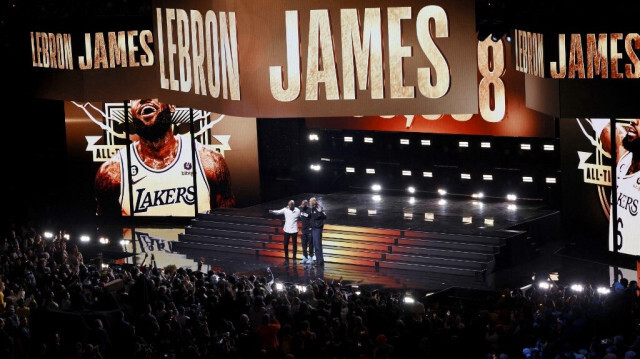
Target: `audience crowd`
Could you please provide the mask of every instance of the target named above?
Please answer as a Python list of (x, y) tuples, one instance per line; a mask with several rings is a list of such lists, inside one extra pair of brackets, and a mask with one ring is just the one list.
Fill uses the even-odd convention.
[(377, 358), (636, 358), (640, 350), (637, 283), (624, 280), (615, 283), (608, 294), (599, 293), (587, 285), (581, 293), (552, 283), (549, 289), (541, 289), (536, 284), (523, 291), (484, 292), (474, 300), (439, 295), (415, 296), (415, 301), (405, 300), (406, 294), (391, 291), (357, 289), (321, 279), (296, 286), (277, 286), (269, 270), (264, 276), (246, 276), (170, 267), (156, 268), (153, 260), (136, 266), (88, 264), (74, 243), (61, 237), (45, 240), (32, 229), (0, 237), (0, 358)]

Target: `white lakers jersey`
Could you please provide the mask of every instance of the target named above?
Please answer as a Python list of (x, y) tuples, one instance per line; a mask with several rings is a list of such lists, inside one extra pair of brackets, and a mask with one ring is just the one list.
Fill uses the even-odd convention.
[[(189, 139), (179, 135), (175, 137), (178, 142), (178, 151), (175, 160), (162, 169), (151, 168), (142, 161), (136, 149), (137, 142), (130, 144), (131, 158), (131, 183), (128, 178), (126, 149), (120, 150), (118, 156), (121, 166), (120, 202), (123, 215), (130, 216), (133, 209), (134, 216), (194, 216), (194, 203), (197, 195), (199, 213), (210, 211), (210, 191), (197, 150), (195, 155), (196, 165), (192, 164), (192, 151)], [(194, 169), (196, 173), (196, 180), (197, 194), (194, 188), (193, 173)], [(133, 195), (133, 206), (130, 202), (129, 191), (131, 187)], [(196, 143), (196, 148), (200, 147), (200, 144)]]
[(613, 244), (623, 242), (619, 252), (634, 255), (640, 255), (640, 217), (638, 213), (640, 205), (640, 171), (631, 174), (627, 174), (632, 163), (632, 153), (628, 152), (621, 157), (617, 167), (616, 175), (617, 181), (617, 219), (613, 218), (610, 222), (610, 237), (612, 233), (612, 225), (617, 227), (615, 238), (610, 238), (609, 245), (609, 249), (613, 251)]

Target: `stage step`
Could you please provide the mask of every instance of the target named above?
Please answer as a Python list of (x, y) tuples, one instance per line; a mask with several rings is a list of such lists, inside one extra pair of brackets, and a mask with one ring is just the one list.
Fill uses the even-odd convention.
[[(393, 261), (431, 265), (450, 266), (461, 268), (467, 268), (479, 270), (491, 269), (492, 261), (474, 261), (466, 259), (461, 259), (441, 254), (428, 256), (424, 255), (389, 253), (385, 247), (377, 251), (368, 246), (366, 248), (348, 247), (351, 243), (327, 241), (323, 241), (323, 248), (326, 255), (334, 254), (339, 255), (351, 256), (355, 258), (363, 258), (380, 261)], [(194, 248), (200, 248), (206, 251), (208, 244), (225, 245), (231, 245), (248, 248), (255, 250), (283, 251), (283, 241), (267, 241), (234, 239), (217, 237), (207, 237), (206, 241), (200, 236), (185, 235), (180, 235), (180, 241), (178, 247), (188, 246)], [(298, 254), (302, 254), (302, 250), (299, 245)], [(290, 244), (290, 253), (292, 248)]]
[[(326, 224), (323, 233), (323, 246), (326, 262), (331, 266), (340, 266), (345, 271), (359, 272), (366, 268), (377, 273), (382, 269), (387, 273), (395, 273), (397, 280), (402, 281), (407, 272), (417, 275), (415, 280), (420, 281), (419, 277), (428, 277), (430, 281), (438, 281), (444, 276), (451, 278), (459, 278), (461, 282), (476, 281), (484, 281), (488, 273), (493, 273), (497, 256), (509, 237), (518, 233), (492, 232), (488, 235), (474, 235), (452, 234)], [(179, 248), (181, 252), (192, 253), (197, 257), (204, 255), (212, 259), (219, 257), (221, 261), (227, 256), (238, 256), (242, 258), (252, 258), (279, 259), (284, 258), (283, 243), (282, 219), (239, 215), (231, 211), (221, 211), (208, 214), (199, 214), (179, 237), (179, 241), (174, 243), (174, 247)], [(298, 257), (301, 258), (303, 248), (298, 248)]]
[[(408, 238), (395, 237), (367, 234), (359, 234), (355, 232), (336, 232), (326, 229), (323, 233), (323, 239), (339, 239), (356, 241), (371, 242), (388, 245), (399, 245), (420, 247), (438, 249), (442, 250), (447, 249), (458, 251), (483, 253), (486, 254), (496, 254), (500, 245), (491, 241), (488, 243), (483, 243), (478, 240), (470, 241), (468, 236), (455, 237), (453, 236), (444, 236), (438, 237), (434, 236), (421, 238), (414, 237)], [(189, 234), (200, 234), (210, 236), (220, 236), (230, 238), (234, 237), (252, 239), (261, 239), (266, 240), (278, 236), (282, 237), (284, 234), (277, 234), (261, 226), (243, 225), (228, 225), (224, 223), (213, 221), (206, 221), (194, 220), (191, 225), (184, 230)], [(441, 238), (448, 238), (448, 240)]]
[[(438, 264), (438, 259), (424, 257), (421, 262), (416, 260), (419, 258), (409, 258), (409, 256), (396, 256), (387, 260), (381, 253), (360, 251), (356, 253), (328, 246), (324, 248), (325, 258), (325, 262), (330, 263), (339, 263), (353, 265), (373, 267), (377, 267), (381, 266), (385, 268), (427, 270), (433, 273), (442, 273), (466, 276), (476, 276), (481, 275), (486, 269), (469, 267), (469, 263), (441, 260), (441, 262), (446, 262), (446, 264)], [(226, 245), (215, 243), (187, 242), (182, 236), (179, 242), (173, 247), (181, 249), (187, 248), (196, 249), (203, 251), (215, 251), (248, 254), (252, 254), (258, 256), (264, 256), (284, 258), (284, 252), (281, 248), (255, 248), (245, 243), (233, 242)]]

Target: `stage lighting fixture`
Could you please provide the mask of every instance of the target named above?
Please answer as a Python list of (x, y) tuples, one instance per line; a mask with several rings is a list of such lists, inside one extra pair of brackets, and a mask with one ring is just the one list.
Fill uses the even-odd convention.
[(472, 204), (475, 206), (479, 206), (477, 207), (483, 208), (484, 204), (483, 202), (479, 201), (472, 201)]
[(550, 288), (550, 284), (547, 282), (539, 282), (538, 284), (538, 288), (540, 289), (547, 290)]
[(105, 245), (109, 243), (109, 239), (106, 237), (100, 237), (99, 239), (99, 243), (103, 244)]
[(373, 184), (371, 187), (371, 191), (372, 190), (376, 192), (380, 191), (382, 189), (381, 185), (377, 184)]
[(484, 196), (482, 192), (480, 192), (472, 194), (472, 198), (477, 199), (482, 199)]
[(533, 181), (533, 177), (529, 176), (523, 176), (523, 177), (522, 181), (526, 183), (532, 183)]
[(513, 211), (517, 210), (517, 206), (514, 204), (509, 204), (507, 208), (509, 210)]
[(469, 142), (467, 141), (459, 141), (459, 147), (464, 148), (468, 148), (469, 146)]
[(371, 168), (367, 168), (366, 170), (366, 174), (375, 174), (375, 169)]
[(415, 303), (415, 299), (409, 296), (405, 296), (403, 300), (404, 303), (409, 304), (413, 304)]
[(301, 293), (305, 293), (307, 289), (307, 287), (303, 285), (295, 285), (295, 288)]
[(434, 217), (434, 213), (425, 213), (425, 221), (429, 221), (430, 222), (434, 221), (435, 215)]
[(507, 33), (505, 40), (506, 38), (506, 41), (510, 43), (512, 40), (511, 36), (508, 34)]
[(349, 136), (345, 136), (344, 138), (344, 142), (353, 142), (353, 137)]
[(312, 164), (311, 166), (310, 164), (310, 169), (314, 171), (319, 171), (321, 170), (321, 166), (318, 164)]
[(105, 270), (109, 268), (109, 265), (105, 263), (102, 263), (101, 266), (102, 270)]
[(322, 156), (320, 160), (323, 162), (331, 162), (331, 159), (329, 158), (324, 158)]
[(66, 232), (63, 236), (64, 239), (66, 240), (70, 240), (70, 235), (67, 233)]
[(310, 134), (309, 136), (309, 140), (312, 141), (317, 141), (319, 140), (319, 136), (316, 134)]
[(472, 224), (473, 220), (473, 217), (462, 217), (462, 223), (465, 224)]
[(125, 239), (119, 241), (120, 246), (121, 245), (123, 245), (123, 246), (128, 244), (130, 242), (127, 240), (123, 240)]
[(347, 212), (349, 216), (350, 215), (356, 215), (357, 213), (357, 209), (355, 208), (348, 208)]
[(374, 142), (372, 137), (364, 137), (364, 143), (372, 143)]
[(380, 199), (382, 199), (380, 195), (376, 195), (372, 196), (373, 201), (378, 202), (382, 200)]
[(281, 283), (275, 283), (275, 289), (278, 291), (282, 291), (284, 289), (284, 285)]
[(440, 199), (438, 202), (439, 205), (446, 205), (447, 203), (448, 202), (444, 199)]
[(424, 146), (430, 146), (431, 144), (431, 140), (421, 140), (421, 145)]
[(423, 177), (427, 178), (431, 178), (433, 177), (433, 173), (428, 171), (424, 171), (426, 172), (423, 172)]
[(517, 196), (514, 194), (508, 194), (506, 197), (507, 200), (510, 201), (515, 201), (517, 200)]
[(402, 176), (411, 176), (412, 174), (413, 173), (409, 170), (402, 170)]
[(604, 287), (598, 287), (597, 290), (598, 293), (604, 295), (609, 294), (610, 292), (610, 288)]
[(404, 212), (404, 219), (408, 220), (412, 220), (413, 218), (413, 213), (409, 212)]
[(493, 42), (498, 42), (500, 39), (498, 36), (494, 35), (493, 34), (491, 38)]
[(545, 152), (546, 151), (553, 151), (555, 150), (555, 146), (553, 144), (549, 145), (550, 144), (545, 144), (543, 148)]
[(361, 295), (361, 291), (359, 290), (357, 290), (353, 293), (357, 296)]
[(408, 145), (410, 144), (410, 140), (408, 139), (400, 139), (400, 144), (403, 145)]
[(52, 239), (54, 236), (55, 235), (51, 232), (47, 232), (49, 231), (45, 232), (44, 233), (44, 238), (47, 239)]
[(531, 150), (531, 145), (529, 144), (521, 144), (521, 147), (520, 145), (521, 150)]
[(467, 179), (467, 180), (471, 179), (471, 175), (466, 173), (461, 173), (461, 179)]
[(90, 237), (87, 235), (83, 235), (79, 237), (81, 242), (85, 242), (85, 243), (90, 241)]
[(377, 210), (368, 210), (368, 216), (373, 216), (377, 214)]
[(346, 173), (355, 173), (355, 168), (353, 167), (346, 167)]
[(409, 202), (409, 203), (413, 205), (416, 202), (415, 197), (410, 197)]
[(442, 196), (446, 195), (447, 193), (448, 192), (444, 189), (438, 189), (438, 194)]
[(491, 148), (491, 143), (489, 142), (481, 142), (481, 148)]
[(485, 218), (484, 221), (485, 226), (493, 226), (494, 224), (494, 219), (492, 218)]
[(548, 184), (556, 184), (556, 178), (552, 177), (546, 177), (545, 182)]
[(483, 180), (486, 181), (491, 181), (493, 180), (493, 176), (490, 174), (483, 174)]
[(416, 192), (416, 191), (415, 187), (411, 186), (407, 188), (407, 192), (411, 193), (412, 194)]
[(572, 291), (577, 292), (579, 293), (584, 291), (584, 287), (580, 284), (574, 284), (570, 287)]

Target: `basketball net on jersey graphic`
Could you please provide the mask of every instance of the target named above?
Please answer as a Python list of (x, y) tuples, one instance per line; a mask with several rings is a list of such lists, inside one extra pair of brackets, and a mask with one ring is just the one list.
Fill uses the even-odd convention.
[[(80, 103), (73, 101), (72, 103), (83, 111), (91, 121), (103, 131), (103, 136), (85, 136), (87, 143), (86, 151), (91, 152), (93, 157), (93, 162), (105, 162), (117, 154), (118, 150), (123, 149), (129, 143), (125, 130), (125, 111), (129, 111), (129, 107), (125, 108), (124, 103), (105, 103), (103, 110), (90, 103)], [(226, 151), (232, 150), (229, 144), (230, 135), (214, 135), (210, 132), (214, 126), (224, 119), (225, 115), (220, 115), (213, 120), (210, 112), (199, 110), (193, 110), (194, 131), (194, 137), (199, 143), (218, 152), (224, 156)], [(176, 107), (172, 118), (174, 134), (181, 135), (190, 134), (190, 108)], [(127, 117), (131, 121), (129, 113)]]

